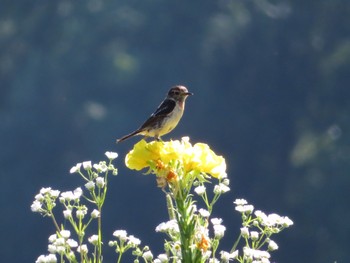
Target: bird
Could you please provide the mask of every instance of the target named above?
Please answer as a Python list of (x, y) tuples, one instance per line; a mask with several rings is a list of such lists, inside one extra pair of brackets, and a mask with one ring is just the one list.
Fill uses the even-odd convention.
[(183, 114), (185, 106), (185, 101), (187, 97), (193, 95), (193, 93), (188, 91), (186, 87), (181, 85), (177, 85), (170, 88), (165, 99), (161, 103), (155, 111), (138, 129), (116, 140), (117, 143), (125, 140), (136, 135), (142, 135), (146, 137), (154, 137), (158, 142), (161, 138), (160, 137), (172, 131), (176, 127), (180, 120)]

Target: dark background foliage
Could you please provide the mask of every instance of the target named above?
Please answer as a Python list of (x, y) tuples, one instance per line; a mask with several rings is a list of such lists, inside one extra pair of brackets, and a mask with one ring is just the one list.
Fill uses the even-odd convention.
[[(76, 163), (87, 160), (100, 161), (107, 150), (118, 152), (119, 176), (110, 180), (110, 190), (104, 211), (105, 243), (110, 239), (114, 229), (126, 229), (152, 247), (155, 253), (160, 253), (164, 236), (154, 233), (155, 226), (166, 219), (164, 194), (156, 188), (154, 177), (125, 169), (123, 158), (138, 139), (115, 145), (115, 139), (136, 128), (156, 107), (164, 97), (169, 87), (175, 84), (184, 84), (196, 95), (188, 99), (186, 112), (178, 128), (164, 139), (190, 136), (192, 142), (205, 142), (226, 158), (232, 191), (223, 197), (214, 214), (223, 218), (228, 229), (222, 249), (229, 249), (239, 228), (239, 215), (235, 213), (232, 201), (236, 198), (245, 198), (263, 211), (288, 215), (296, 224), (276, 238), (280, 248), (273, 256), (273, 262), (349, 262), (348, 241), (350, 210), (348, 205), (350, 184), (349, 112), (350, 108), (350, 3), (342, 0), (297, 1), (285, 0), (208, 0), (192, 1), (136, 0), (16, 1), (2, 0), (0, 4), (0, 153), (1, 175), (1, 240), (0, 253), (2, 262), (34, 262), (39, 255), (46, 253), (47, 237), (55, 231), (50, 221), (30, 212), (30, 206), (34, 196), (43, 185), (63, 190), (74, 189), (82, 183), (67, 171)], [(108, 252), (105, 261), (112, 262), (113, 254)]]

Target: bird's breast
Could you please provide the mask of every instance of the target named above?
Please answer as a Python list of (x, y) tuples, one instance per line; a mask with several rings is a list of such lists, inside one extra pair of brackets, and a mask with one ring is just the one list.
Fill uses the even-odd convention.
[(180, 105), (176, 105), (176, 106), (172, 112), (166, 117), (164, 119), (161, 130), (160, 135), (163, 135), (170, 132), (171, 131), (176, 127), (180, 120), (183, 114), (183, 109), (178, 106)]

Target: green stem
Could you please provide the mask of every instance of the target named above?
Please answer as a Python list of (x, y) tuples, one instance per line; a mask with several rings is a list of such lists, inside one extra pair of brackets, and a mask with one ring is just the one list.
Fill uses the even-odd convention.
[(52, 215), (52, 211), (50, 216), (53, 222), (55, 227), (58, 232), (60, 231), (60, 229), (56, 220), (53, 214)]
[(182, 262), (192, 262), (192, 252), (190, 247), (192, 238), (194, 234), (194, 225), (192, 215), (187, 213), (190, 211), (191, 198), (187, 196), (186, 198), (183, 192), (182, 194), (182, 188), (178, 194), (175, 200), (177, 209), (176, 218), (178, 222), (180, 231), (181, 244)]
[(231, 253), (233, 253), (236, 249), (242, 236), (241, 234), (240, 234), (233, 246), (230, 252)]
[(103, 208), (99, 207), (98, 209), (100, 217), (99, 215), (98, 220), (98, 253), (97, 251), (98, 255), (97, 257), (98, 261), (98, 262), (102, 262), (101, 258), (102, 252), (102, 233), (101, 228), (102, 230), (102, 225), (101, 214), (102, 216), (101, 209)]

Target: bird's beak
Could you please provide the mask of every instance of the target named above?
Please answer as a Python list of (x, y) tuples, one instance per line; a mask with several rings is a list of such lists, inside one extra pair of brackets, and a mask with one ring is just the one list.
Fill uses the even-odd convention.
[(186, 94), (185, 92), (185, 95), (190, 96), (191, 95), (195, 95), (191, 92), (187, 92)]

